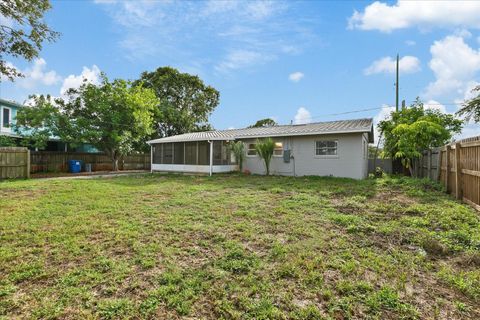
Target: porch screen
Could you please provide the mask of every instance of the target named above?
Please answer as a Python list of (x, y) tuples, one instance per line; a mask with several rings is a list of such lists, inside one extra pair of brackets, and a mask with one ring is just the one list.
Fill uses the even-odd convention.
[(180, 143), (174, 143), (174, 164), (184, 164), (184, 143), (182, 142)]
[(197, 159), (197, 142), (186, 142), (185, 145), (185, 164), (190, 165), (196, 165)]
[(210, 145), (207, 141), (199, 141), (198, 144), (198, 164), (201, 165), (209, 165)]
[(173, 144), (171, 143), (165, 143), (163, 144), (162, 163), (165, 164), (172, 164), (173, 156)]
[(231, 164), (231, 159), (230, 154), (231, 152), (226, 141), (214, 141), (213, 150), (213, 165), (227, 165)]
[(153, 150), (153, 163), (156, 164), (161, 164), (162, 162), (162, 148), (163, 144), (155, 144), (152, 146)]

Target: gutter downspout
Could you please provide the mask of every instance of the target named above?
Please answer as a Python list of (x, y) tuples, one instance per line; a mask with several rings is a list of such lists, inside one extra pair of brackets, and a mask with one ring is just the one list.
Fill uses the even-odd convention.
[(212, 176), (213, 172), (213, 141), (209, 140), (208, 139), (208, 143), (210, 144), (210, 149), (209, 166), (209, 176)]

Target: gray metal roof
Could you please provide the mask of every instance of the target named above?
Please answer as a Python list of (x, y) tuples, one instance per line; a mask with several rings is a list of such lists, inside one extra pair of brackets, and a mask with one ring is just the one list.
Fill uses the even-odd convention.
[(232, 140), (254, 138), (293, 136), (318, 135), (329, 134), (364, 132), (369, 133), (369, 140), (373, 143), (373, 120), (370, 118), (360, 119), (322, 122), (293, 125), (281, 125), (269, 127), (251, 128), (221, 130), (198, 132), (189, 133), (173, 136), (148, 141), (148, 143), (186, 142), (191, 141), (222, 140)]

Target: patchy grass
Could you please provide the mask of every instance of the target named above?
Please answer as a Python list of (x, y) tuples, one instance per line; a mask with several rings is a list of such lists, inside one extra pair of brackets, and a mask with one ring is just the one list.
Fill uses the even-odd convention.
[(60, 318), (79, 319), (92, 318), (115, 319), (123, 318), (298, 319), (347, 319), (356, 318), (379, 319), (480, 319), (480, 217), (477, 212), (445, 195), (438, 185), (427, 181), (402, 178), (356, 181), (347, 179), (270, 177), (228, 175), (211, 177), (163, 175), (85, 180), (37, 180), (0, 183), (0, 318)]

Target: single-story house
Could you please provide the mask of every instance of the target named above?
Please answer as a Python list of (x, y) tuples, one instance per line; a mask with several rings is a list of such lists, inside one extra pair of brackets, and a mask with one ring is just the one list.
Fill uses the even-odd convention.
[(239, 170), (236, 161), (228, 146), (229, 141), (241, 141), (245, 143), (246, 154), (243, 169), (255, 174), (266, 174), (265, 166), (263, 161), (257, 154), (255, 146), (256, 140), (271, 137), (275, 143), (275, 148), (270, 167), (271, 173), (277, 175), (300, 176), (311, 175), (345, 177), (360, 179), (367, 177), (368, 171), (368, 143), (373, 143), (373, 119), (357, 119), (351, 120), (321, 122), (305, 124), (285, 125), (188, 133), (148, 141), (151, 147), (151, 171), (197, 173), (218, 173)]

